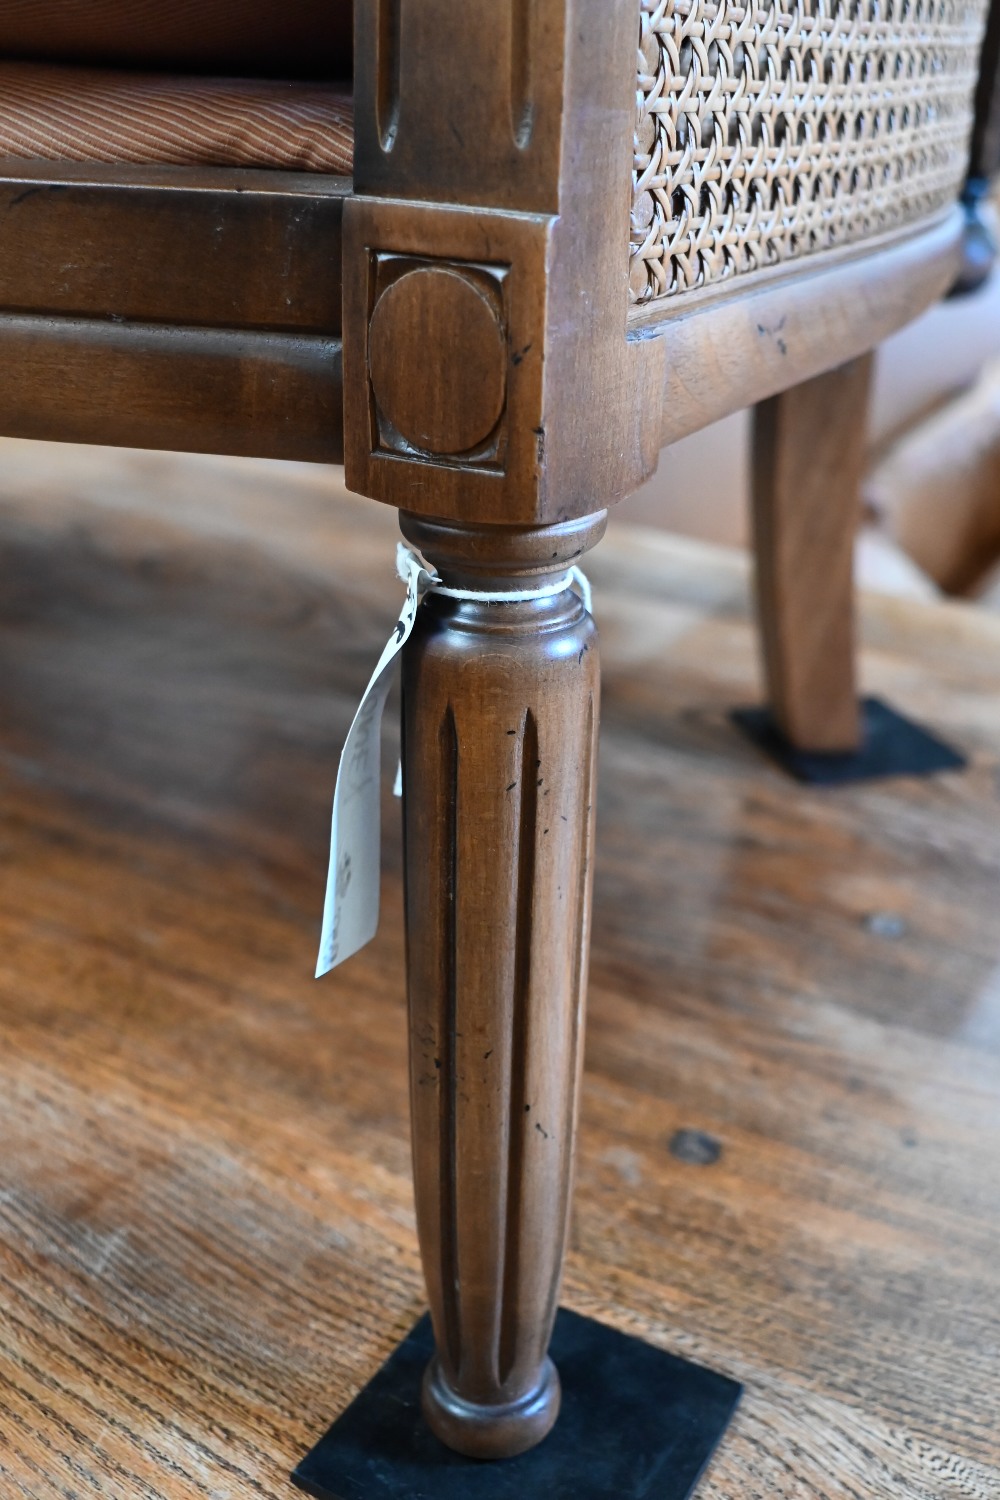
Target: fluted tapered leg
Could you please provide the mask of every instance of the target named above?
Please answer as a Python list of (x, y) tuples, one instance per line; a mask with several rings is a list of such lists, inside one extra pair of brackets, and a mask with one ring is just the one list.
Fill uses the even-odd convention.
[[(599, 676), (596, 631), (576, 594), (567, 588), (550, 598), (510, 604), (428, 597), (404, 655), (404, 801), (413, 1145), (418, 1229), (438, 1350), (424, 1381), (424, 1414), (439, 1437), (457, 1450), (479, 1457), (509, 1457), (543, 1438), (558, 1414), (560, 1383), (547, 1354), (556, 1308), (567, 1231), (586, 985)], [(404, 517), (404, 528), (451, 586), (511, 592), (559, 579), (568, 563), (601, 534), (604, 518), (528, 532), (452, 527)]]

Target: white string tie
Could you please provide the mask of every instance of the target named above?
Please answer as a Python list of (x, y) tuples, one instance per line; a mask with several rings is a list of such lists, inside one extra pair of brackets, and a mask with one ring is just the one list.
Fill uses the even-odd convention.
[(397, 574), (405, 582), (414, 561), (419, 564), (427, 580), (421, 594), (432, 591), (449, 598), (493, 604), (527, 602), (553, 597), (571, 588), (578, 594), (588, 614), (592, 614), (592, 590), (589, 580), (581, 568), (572, 565), (561, 578), (532, 588), (505, 591), (456, 588), (444, 585), (438, 574), (426, 563), (417, 551), (404, 543), (397, 543)]
[[(570, 588), (577, 593), (587, 613), (592, 615), (592, 586), (583, 570), (574, 565), (559, 579), (534, 588), (511, 591), (479, 590), (454, 588), (444, 585), (436, 571), (430, 567), (417, 551), (401, 541), (396, 548), (397, 573), (404, 583), (411, 577), (415, 566), (419, 568), (419, 596), (421, 601), (427, 592), (435, 592), (450, 598), (494, 604), (525, 602), (553, 597)], [(401, 761), (397, 766), (393, 789), (394, 796), (401, 799), (403, 792)]]
[[(359, 950), (372, 938), (378, 926), (380, 878), (380, 810), (381, 726), (383, 713), (399, 655), (412, 635), (424, 595), (435, 589), (451, 597), (499, 604), (552, 597), (566, 588), (577, 588), (585, 607), (590, 610), (590, 593), (585, 576), (573, 567), (559, 580), (523, 590), (497, 593), (445, 588), (440, 578), (415, 550), (401, 543), (397, 550), (397, 567), (407, 589), (397, 620), (376, 665), (352, 721), (338, 764), (331, 816), (330, 854), (316, 975), (321, 976)], [(402, 794), (402, 776), (397, 772), (396, 795)]]

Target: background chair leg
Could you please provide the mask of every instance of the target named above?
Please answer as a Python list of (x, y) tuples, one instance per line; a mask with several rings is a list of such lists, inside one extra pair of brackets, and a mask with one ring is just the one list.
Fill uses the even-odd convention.
[[(596, 630), (576, 594), (567, 588), (552, 598), (519, 603), (487, 603), (429, 595), (404, 654), (403, 766), (413, 1145), (418, 1228), (437, 1348), (424, 1380), (423, 1405), (429, 1425), (447, 1445), (473, 1457), (508, 1457), (532, 1447), (549, 1431), (559, 1411), (560, 1382), (547, 1353), (555, 1315), (567, 1230), (586, 984), (599, 678)], [(403, 529), (451, 587), (502, 592), (534, 588), (558, 576), (604, 530), (604, 515), (560, 526), (519, 531), (446, 525), (404, 516)]]
[(816, 753), (851, 752), (859, 747), (861, 735), (855, 664), (853, 561), (865, 451), (867, 407), (873, 358), (868, 354), (760, 404), (755, 408), (753, 438), (753, 516), (758, 608), (770, 711), (777, 730), (795, 749)]

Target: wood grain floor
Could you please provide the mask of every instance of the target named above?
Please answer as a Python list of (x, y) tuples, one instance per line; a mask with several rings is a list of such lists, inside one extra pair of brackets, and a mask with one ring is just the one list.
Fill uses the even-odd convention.
[[(336, 748), (396, 608), (393, 514), (344, 496), (318, 469), (0, 444), (0, 1495), (6, 1500), (287, 1497), (286, 1473), (421, 1311), (406, 1120), (398, 815), (386, 790), (384, 921), (375, 944), (322, 984), (311, 980)], [(937, 727), (972, 754), (968, 774), (824, 793), (786, 783), (727, 727), (726, 708), (757, 696), (744, 567), (725, 555), (616, 525), (591, 565), (606, 666), (594, 946), (578, 1192), (565, 1302), (746, 1381), (746, 1402), (700, 1493), (708, 1500), (1000, 1497), (1000, 620), (965, 609), (871, 601), (865, 610), (865, 685)]]

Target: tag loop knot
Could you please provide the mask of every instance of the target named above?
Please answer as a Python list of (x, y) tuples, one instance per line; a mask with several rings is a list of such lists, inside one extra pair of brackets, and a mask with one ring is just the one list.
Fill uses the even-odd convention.
[(425, 592), (435, 592), (445, 597), (488, 604), (520, 603), (554, 597), (568, 589), (573, 589), (579, 596), (587, 613), (592, 614), (592, 590), (589, 580), (581, 568), (572, 565), (560, 578), (534, 587), (516, 590), (471, 589), (447, 587), (433, 568), (429, 566), (416, 550), (403, 541), (397, 544), (397, 573), (404, 582), (409, 578), (415, 565), (421, 569), (420, 582), (421, 597)]

